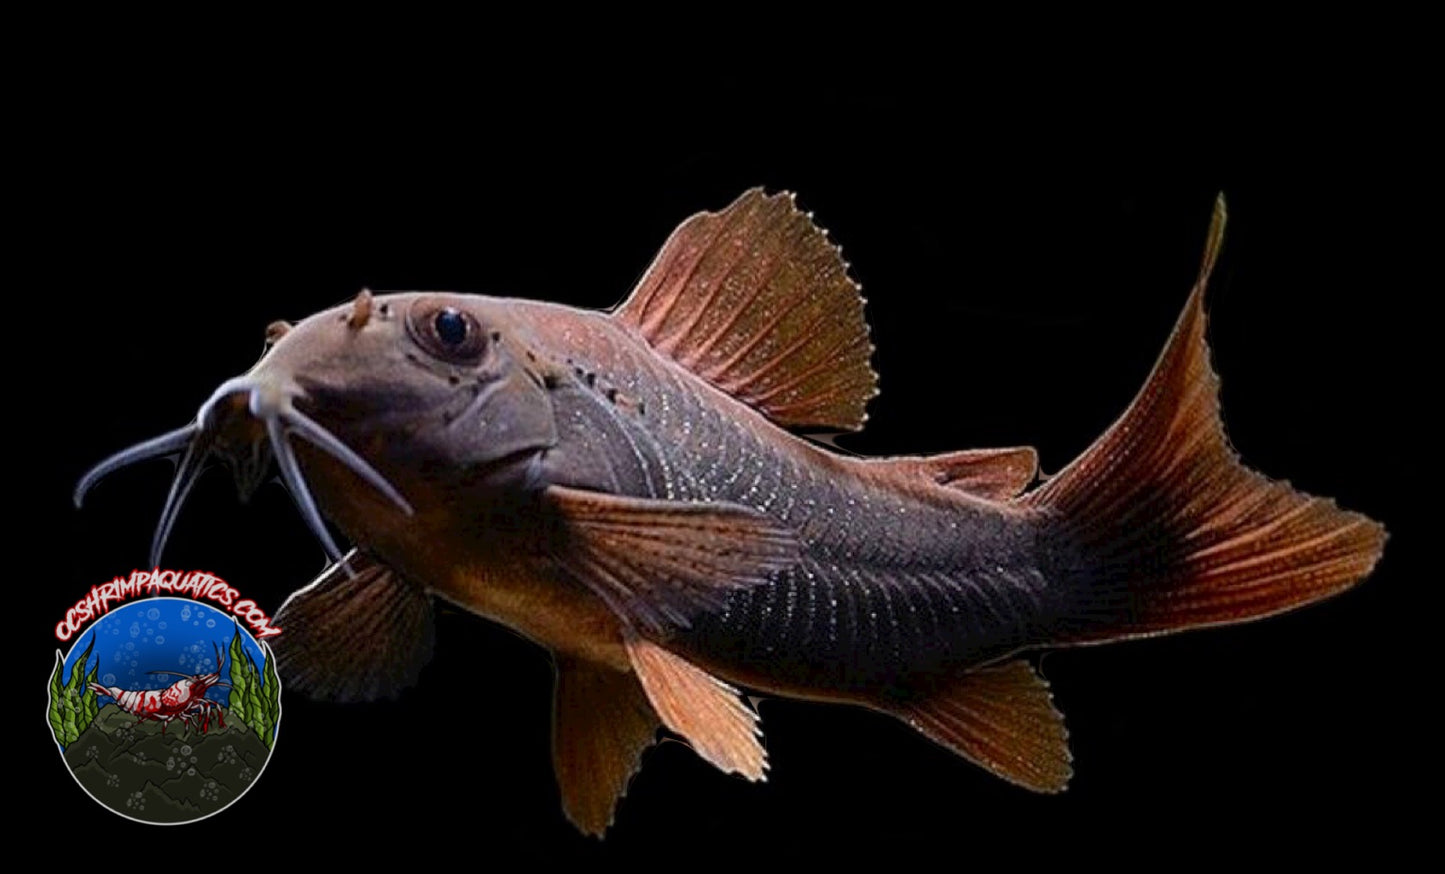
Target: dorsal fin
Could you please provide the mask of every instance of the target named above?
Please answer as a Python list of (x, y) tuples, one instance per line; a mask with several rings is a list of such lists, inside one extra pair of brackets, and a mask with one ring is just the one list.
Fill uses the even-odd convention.
[(888, 473), (896, 472), (902, 476), (922, 478), (939, 485), (993, 500), (1006, 500), (1020, 495), (1034, 480), (1038, 469), (1037, 452), (1031, 446), (993, 449), (964, 450), (929, 456), (867, 460), (868, 464)]
[(877, 378), (869, 363), (872, 350), (858, 286), (850, 279), (839, 248), (795, 204), (791, 193), (768, 195), (754, 187), (719, 213), (698, 212), (673, 232), (629, 298), (614, 313), (615, 318), (638, 331), (653, 347), (719, 388), (754, 407), (782, 426), (856, 431), (864, 425), (866, 403), (877, 394)]

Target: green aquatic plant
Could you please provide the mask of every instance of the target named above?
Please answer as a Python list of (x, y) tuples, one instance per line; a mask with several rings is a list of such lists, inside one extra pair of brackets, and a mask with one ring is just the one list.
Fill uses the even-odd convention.
[(280, 714), (280, 689), (273, 658), (263, 657), (263, 663), (259, 668), (244, 646), (239, 627), (230, 643), (231, 673), (231, 689), (228, 706), (231, 716), (251, 728), (269, 749), (274, 741), (274, 730)]
[(73, 743), (89, 726), (99, 712), (98, 699), (90, 684), (96, 681), (98, 670), (98, 660), (87, 674), (86, 667), (95, 642), (93, 634), (91, 640), (79, 659), (73, 665), (68, 678), (62, 679), (64, 658), (57, 649), (55, 666), (50, 683), (49, 720), (56, 740), (63, 747)]

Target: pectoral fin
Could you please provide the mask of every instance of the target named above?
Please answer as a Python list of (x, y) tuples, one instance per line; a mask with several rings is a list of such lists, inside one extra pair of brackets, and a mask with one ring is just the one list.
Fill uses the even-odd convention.
[(929, 695), (910, 702), (886, 708), (930, 738), (1002, 778), (1037, 792), (1056, 793), (1064, 789), (1072, 775), (1071, 760), (1062, 714), (1053, 706), (1047, 682), (1023, 659), (974, 670)]
[(629, 781), (640, 768), (642, 754), (655, 740), (660, 723), (635, 676), (571, 659), (558, 659), (553, 728), (553, 760), (565, 814), (582, 832), (600, 837), (612, 823), (616, 804), (625, 793)]
[(743, 700), (738, 690), (658, 645), (629, 634), (625, 641), (631, 663), (652, 706), (668, 728), (685, 738), (702, 758), (725, 772), (736, 772), (753, 781), (765, 779), (766, 752), (761, 743), (757, 715)]
[(287, 687), (324, 700), (365, 701), (392, 697), (415, 683), (420, 670), (430, 660), (433, 642), (433, 612), (428, 593), (370, 556), (352, 550), (343, 560), (355, 574), (349, 576), (340, 563), (334, 564), (312, 583), (289, 596), (274, 620), (283, 632), (272, 644), (276, 652), (278, 671)]
[(588, 586), (631, 626), (660, 634), (690, 626), (689, 617), (702, 610), (720, 608), (728, 592), (766, 582), (771, 575), (796, 563), (801, 547), (794, 533), (765, 515), (741, 505), (726, 503), (693, 503), (625, 497), (554, 486), (545, 491), (565, 529), (552, 547), (553, 559), (579, 581)]

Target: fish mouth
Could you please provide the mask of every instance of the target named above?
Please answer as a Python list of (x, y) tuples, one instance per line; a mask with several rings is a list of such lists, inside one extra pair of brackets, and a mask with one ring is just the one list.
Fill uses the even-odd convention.
[(97, 464), (82, 476), (72, 496), (78, 509), (91, 488), (113, 471), (152, 458), (181, 455), (152, 543), (149, 562), (158, 568), (163, 550), (181, 508), (212, 455), (220, 457), (232, 468), (243, 500), (265, 479), (273, 458), (302, 517), (332, 561), (343, 564), (343, 554), (327, 530), (288, 438), (298, 437), (330, 456), (373, 487), (407, 516), (415, 514), (412, 506), (383, 475), (332, 433), (296, 408), (294, 401), (304, 393), (299, 389), (281, 387), (272, 381), (249, 375), (226, 380), (206, 401), (191, 424), (124, 449)]

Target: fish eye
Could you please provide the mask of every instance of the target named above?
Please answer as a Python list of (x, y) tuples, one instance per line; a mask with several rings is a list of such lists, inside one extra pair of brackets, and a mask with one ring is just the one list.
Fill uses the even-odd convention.
[(475, 316), (466, 310), (443, 299), (423, 298), (413, 304), (408, 314), (407, 327), (414, 340), (430, 354), (446, 362), (461, 365), (478, 364), (484, 357), (489, 345), (487, 335)]
[(445, 345), (452, 347), (458, 347), (465, 341), (468, 330), (467, 321), (456, 308), (448, 307), (438, 312), (434, 319), (434, 327), (438, 337)]

